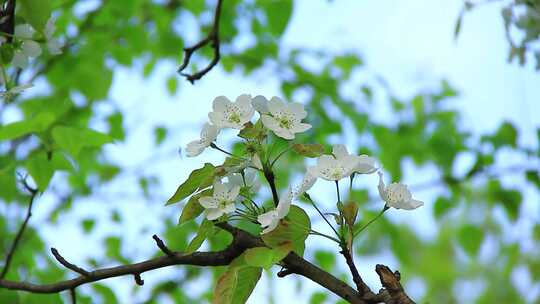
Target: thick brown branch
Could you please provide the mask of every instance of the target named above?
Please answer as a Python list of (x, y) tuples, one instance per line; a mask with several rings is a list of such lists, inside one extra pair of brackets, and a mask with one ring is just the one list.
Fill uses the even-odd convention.
[[(200, 79), (214, 67), (217, 65), (220, 59), (220, 47), (219, 26), (223, 0), (217, 0), (212, 29), (206, 37), (194, 45), (190, 47), (184, 48), (185, 55), (183, 62), (178, 69), (178, 72), (187, 79), (190, 83), (194, 84), (195, 81)], [(199, 71), (192, 74), (184, 73), (183, 70), (186, 69), (190, 62), (193, 53), (209, 44), (214, 50), (214, 55), (210, 63), (203, 69)]]
[[(392, 272), (389, 267), (379, 264), (376, 267), (376, 271), (384, 288), (385, 288), (389, 295), (392, 300), (392, 304), (414, 304), (414, 302), (408, 297), (403, 288), (400, 282), (401, 275), (397, 272)], [(382, 290), (381, 294), (385, 292)]]
[(32, 215), (32, 209), (34, 200), (38, 192), (37, 190), (30, 187), (26, 183), (23, 179), (23, 186), (31, 193), (27, 210), (25, 218), (17, 233), (15, 238), (9, 250), (8, 250), (2, 271), (0, 274), (0, 279), (3, 279), (7, 275), (13, 256), (22, 237), (27, 226), (29, 220)]

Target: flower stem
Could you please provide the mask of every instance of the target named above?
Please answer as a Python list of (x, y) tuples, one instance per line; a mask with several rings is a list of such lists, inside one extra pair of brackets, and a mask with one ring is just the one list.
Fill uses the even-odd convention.
[(319, 232), (311, 229), (309, 233), (313, 235), (317, 235), (319, 236), (324, 237), (333, 241), (339, 244), (340, 244), (340, 241), (336, 238), (333, 237)]
[(287, 152), (291, 150), (291, 148), (293, 147), (289, 146), (278, 154), (275, 159), (271, 162), (270, 167), (271, 169), (277, 161), (278, 160)]
[(226, 154), (232, 157), (240, 159), (244, 159), (242, 157), (238, 156), (235, 155), (217, 146), (216, 144), (212, 143), (211, 142), (210, 147)]
[(337, 231), (324, 215), (311, 198), (307, 193), (304, 193), (304, 197), (310, 202), (320, 215), (330, 227), (338, 237), (340, 237), (339, 233)]
[(353, 238), (355, 237), (364, 230), (370, 225), (383, 215), (389, 208), (389, 207), (385, 205), (385, 206), (377, 216), (372, 219), (364, 225), (359, 228), (354, 232), (353, 237)]

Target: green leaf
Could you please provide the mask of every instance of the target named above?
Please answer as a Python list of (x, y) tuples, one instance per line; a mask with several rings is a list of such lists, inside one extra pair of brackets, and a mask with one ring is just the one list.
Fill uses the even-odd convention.
[(325, 147), (323, 145), (319, 144), (293, 144), (292, 147), (295, 152), (303, 156), (313, 158), (321, 156), (324, 152), (325, 151)]
[(335, 267), (336, 261), (336, 255), (333, 253), (328, 251), (318, 250), (315, 253), (314, 257), (317, 264), (321, 266), (325, 271), (327, 271), (331, 272), (334, 267)]
[(30, 133), (41, 132), (47, 129), (52, 122), (54, 122), (55, 118), (53, 114), (46, 112), (39, 114), (33, 118), (21, 121), (8, 124), (4, 126), (0, 127), (0, 141), (14, 139), (26, 135)]
[(264, 243), (272, 248), (275, 248), (283, 245), (289, 242), (292, 243), (294, 252), (302, 256), (305, 248), (305, 241), (309, 234), (311, 228), (311, 224), (308, 216), (303, 209), (295, 205), (291, 205), (289, 213), (285, 219), (281, 220), (277, 228), (270, 232), (262, 236)]
[(250, 122), (249, 122), (245, 124), (243, 129), (239, 132), (238, 136), (245, 139), (252, 140), (257, 140), (261, 141), (266, 135), (266, 131), (261, 121), (261, 119), (254, 124)]
[(77, 128), (62, 126), (53, 127), (52, 133), (52, 137), (59, 147), (69, 153), (76, 159), (82, 149), (88, 147), (99, 147), (114, 140), (106, 134), (87, 128)]
[(248, 265), (255, 267), (260, 267), (268, 269), (273, 265), (277, 263), (287, 256), (292, 249), (292, 242), (287, 242), (279, 246), (274, 248), (262, 247), (257, 247), (246, 250), (245, 255), (245, 260)]
[(479, 250), (484, 238), (484, 231), (480, 227), (468, 224), (463, 226), (459, 229), (457, 238), (460, 244), (467, 253), (472, 256), (476, 256)]
[(26, 166), (29, 173), (37, 184), (38, 188), (41, 192), (45, 191), (54, 173), (55, 169), (51, 161), (50, 162), (45, 153), (39, 153), (33, 157), (28, 160)]
[(212, 304), (240, 304), (246, 302), (259, 280), (263, 269), (256, 267), (252, 267), (245, 264), (244, 259), (244, 255), (241, 255), (232, 262), (227, 271), (220, 276), (217, 282), (213, 295)]
[(169, 94), (170, 95), (172, 96), (176, 94), (178, 89), (178, 81), (176, 75), (173, 75), (167, 79), (166, 86), (167, 84), (167, 90)]
[(161, 127), (156, 127), (154, 130), (155, 141), (156, 145), (160, 145), (165, 139), (167, 135), (168, 131), (165, 127), (163, 127), (159, 126)]
[(265, 10), (267, 19), (267, 24), (271, 33), (277, 37), (281, 36), (284, 32), (292, 15), (293, 9), (293, 0), (274, 0), (270, 1), (266, 0), (260, 0), (256, 2), (260, 6)]
[(204, 241), (213, 230), (213, 222), (205, 219), (201, 224), (195, 236), (191, 241), (187, 247), (185, 253), (188, 254), (192, 253), (199, 249), (201, 245), (202, 245)]
[(182, 212), (179, 220), (179, 224), (183, 224), (190, 220), (191, 220), (199, 216), (205, 209), (199, 204), (199, 198), (205, 196), (211, 196), (213, 192), (212, 188), (203, 191), (192, 196), (188, 201), (182, 210)]
[(38, 31), (42, 31), (45, 27), (47, 21), (51, 15), (51, 6), (49, 0), (19, 0), (17, 3), (17, 7), (19, 10), (19, 14)]
[(210, 163), (205, 163), (204, 167), (192, 171), (187, 180), (179, 186), (173, 196), (167, 201), (166, 205), (173, 204), (182, 201), (182, 200), (198, 190), (201, 190), (207, 187), (212, 183), (215, 171), (215, 167)]
[(451, 210), (454, 205), (448, 198), (440, 196), (435, 200), (433, 211), (435, 218), (439, 219)]

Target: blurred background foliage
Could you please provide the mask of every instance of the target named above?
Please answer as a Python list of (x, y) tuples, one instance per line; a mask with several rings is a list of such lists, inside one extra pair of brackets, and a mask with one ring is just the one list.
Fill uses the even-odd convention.
[[(366, 230), (357, 243), (357, 264), (372, 256), (382, 263), (393, 261), (408, 289), (420, 288), (418, 303), (464, 303), (462, 295), (473, 292), (474, 303), (538, 303), (539, 292), (524, 294), (518, 291), (520, 280), (511, 279), (515, 271), (528, 278), (530, 287), (540, 282), (540, 226), (537, 222), (510, 230), (523, 218), (532, 217), (524, 206), (524, 191), (537, 198), (540, 187), (538, 145), (523, 145), (519, 140), (520, 132), (511, 122), (501, 122), (497, 128), (485, 134), (473, 134), (462, 126), (460, 111), (451, 104), (460, 94), (446, 81), (406, 99), (397, 96), (382, 78), (371, 77), (368, 81), (357, 75), (373, 73), (365, 69), (362, 57), (355, 51), (334, 52), (309, 48), (280, 48), (280, 41), (293, 14), (294, 0), (225, 0), (220, 31), (222, 57), (219, 66), (234, 77), (249, 77), (262, 74), (278, 82), (280, 91), (267, 93), (305, 102), (313, 129), (305, 138), (306, 142), (335, 143), (342, 134), (362, 152), (375, 156), (394, 181), (413, 174), (419, 168), (430, 168), (435, 174), (424, 183), (410, 186), (413, 191), (429, 191), (434, 198), (424, 206), (432, 213), (424, 219), (432, 224), (433, 230), (423, 232), (413, 228), (414, 224), (383, 218)], [(18, 179), (28, 173), (43, 195), (37, 198), (36, 205), (47, 204), (32, 218), (6, 279), (46, 283), (73, 276), (51, 258), (48, 247), (54, 246), (54, 238), (43, 237), (49, 227), (61, 227), (66, 218), (79, 222), (83, 234), (77, 241), (85, 244), (87, 237), (100, 245), (81, 255), (78, 261), (88, 268), (133, 262), (160, 253), (153, 246), (150, 235), (161, 234), (172, 249), (184, 250), (197, 228), (194, 221), (178, 227), (179, 208), (163, 207), (164, 199), (172, 193), (174, 185), (190, 172), (173, 172), (173, 179), (148, 168), (161, 162), (174, 162), (179, 154), (169, 152), (179, 147), (174, 134), (183, 132), (181, 128), (165, 122), (153, 125), (146, 139), (131, 149), (150, 149), (150, 158), (133, 166), (107, 149), (109, 141), (121, 146), (137, 132), (137, 123), (127, 124), (141, 115), (136, 107), (126, 107), (110, 91), (117, 72), (122, 69), (149, 78), (160, 64), (176, 67), (182, 58), (182, 49), (200, 40), (211, 28), (215, 1), (190, 0), (146, 1), (94, 1), (50, 0), (50, 11), (57, 21), (57, 36), (65, 47), (60, 55), (43, 54), (24, 69), (8, 68), (8, 73), (15, 84), (33, 82), (36, 87), (10, 101), (3, 101), (0, 108), (0, 252), (7, 252), (27, 208), (28, 196)], [(142, 289), (129, 280), (110, 284), (106, 281), (84, 287), (77, 293), (80, 303), (197, 303), (210, 299), (213, 281), (224, 269), (216, 268), (176, 267), (148, 277)], [(524, 35), (520, 42), (511, 42), (510, 58), (517, 56), (523, 63), (526, 51), (535, 54), (538, 62), (539, 1), (516, 1), (503, 11), (505, 24)], [(306, 257), (348, 281), (349, 276), (334, 248), (308, 240)], [(148, 212), (160, 218), (152, 227), (128, 224), (126, 209), (115, 206), (115, 201), (137, 196)], [(0, 303), (61, 303), (69, 300), (67, 295), (39, 295), (0, 290)], [(374, 191), (354, 191), (354, 199), (361, 207), (361, 220), (371, 219), (381, 207)], [(279, 161), (277, 176), (281, 188), (289, 182), (286, 177), (291, 170), (301, 173), (304, 169), (303, 158), (292, 155)], [(163, 89), (172, 95), (190, 84), (172, 69)], [(89, 201), (103, 202), (99, 209), (107, 211), (111, 221), (103, 222), (92, 211), (82, 214), (76, 210)], [(325, 291), (314, 288), (311, 297), (300, 302), (333, 303), (340, 301)], [(212, 49), (206, 48), (195, 55), (192, 69), (203, 67), (212, 58)], [(226, 234), (218, 234), (209, 240), (206, 248), (219, 249), (228, 244)], [(147, 243), (145, 254), (129, 249), (134, 242)], [(383, 121), (370, 114), (378, 108), (388, 109)], [(276, 301), (280, 296), (270, 294), (266, 299), (256, 299), (256, 303)], [(136, 237), (126, 238), (126, 229), (133, 229)], [(459, 21), (455, 33), (466, 30)], [(522, 5), (525, 15), (515, 16)], [(113, 230), (101, 229), (104, 225), (112, 225)], [(142, 86), (130, 90), (146, 90)], [(466, 11), (475, 5), (466, 4)]]

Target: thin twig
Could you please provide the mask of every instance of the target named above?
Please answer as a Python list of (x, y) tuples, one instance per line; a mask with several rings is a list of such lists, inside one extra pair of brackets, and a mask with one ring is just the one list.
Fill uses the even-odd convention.
[(82, 268), (76, 265), (69, 262), (64, 258), (61, 256), (57, 249), (53, 248), (50, 249), (50, 250), (57, 261), (65, 267), (84, 276), (89, 276), (89, 272)]
[(31, 193), (27, 210), (26, 216), (16, 235), (16, 236), (10, 248), (7, 253), (5, 262), (4, 263), (4, 267), (0, 275), (0, 279), (4, 278), (8, 272), (14, 254), (20, 241), (27, 226), (29, 220), (32, 215), (32, 211), (33, 203), (35, 198), (38, 193), (37, 189), (33, 189), (27, 184), (25, 180), (23, 180), (22, 183), (25, 188)]
[(317, 206), (315, 203), (307, 193), (304, 193), (304, 197), (309, 201), (320, 215), (328, 225), (334, 232), (338, 238), (340, 237), (339, 233), (337, 231)]
[(155, 241), (157, 246), (158, 246), (160, 250), (168, 256), (174, 256), (174, 254), (164, 243), (158, 236), (154, 234), (152, 237)]
[[(200, 79), (207, 73), (215, 66), (217, 65), (220, 59), (220, 47), (219, 26), (223, 0), (217, 0), (216, 10), (215, 11), (213, 27), (207, 36), (202, 40), (197, 43), (191, 47), (184, 48), (185, 56), (182, 64), (178, 69), (178, 73), (185, 77), (190, 83), (194, 84), (195, 81)], [(189, 65), (191, 57), (195, 51), (207, 45), (210, 45), (214, 51), (214, 56), (210, 63), (203, 69), (199, 71), (192, 74), (184, 73), (183, 70)]]
[(135, 275), (134, 273), (134, 279), (137, 285), (142, 286), (144, 285), (144, 281), (141, 277), (140, 273), (136, 273)]
[(344, 257), (349, 268), (358, 292), (363, 296), (372, 293), (370, 289), (362, 279), (355, 265), (354, 260), (352, 256), (350, 251), (347, 249), (346, 245), (342, 243), (341, 245), (342, 249), (340, 252)]
[(71, 288), (73, 289), (70, 289), (70, 294), (71, 302), (72, 304), (76, 304), (77, 300), (76, 299), (76, 292), (75, 288)]

